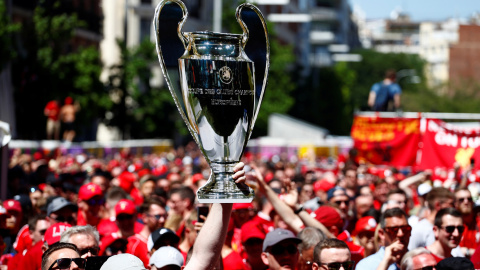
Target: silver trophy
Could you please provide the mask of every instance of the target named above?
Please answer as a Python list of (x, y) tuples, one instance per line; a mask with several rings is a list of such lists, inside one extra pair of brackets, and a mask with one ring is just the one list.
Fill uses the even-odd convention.
[(232, 178), (233, 168), (240, 160), (252, 131), (261, 103), (266, 85), (269, 65), (269, 45), (266, 23), (259, 9), (249, 3), (240, 5), (236, 11), (236, 18), (243, 30), (243, 34), (216, 33), (207, 31), (193, 32), (181, 32), (188, 15), (185, 5), (179, 0), (160, 1), (155, 11), (154, 22), (157, 50), (159, 61), (169, 89), (179, 111), (189, 130), (211, 167), (211, 174), (207, 183), (196, 192), (200, 203), (222, 202), (220, 203), (251, 202), (254, 197), (254, 190), (245, 184), (236, 184)]

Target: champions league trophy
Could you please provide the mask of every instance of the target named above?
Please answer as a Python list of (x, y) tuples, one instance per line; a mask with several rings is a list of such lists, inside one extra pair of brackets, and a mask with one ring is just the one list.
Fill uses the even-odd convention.
[(207, 31), (193, 32), (181, 32), (188, 15), (185, 5), (179, 0), (164, 0), (159, 3), (155, 11), (154, 22), (157, 52), (160, 64), (169, 89), (179, 111), (189, 130), (211, 167), (211, 174), (207, 183), (196, 192), (200, 203), (218, 202), (222, 203), (251, 202), (254, 197), (254, 190), (245, 184), (236, 184), (232, 178), (233, 168), (240, 160), (252, 131), (261, 103), (266, 85), (269, 65), (269, 45), (266, 23), (259, 9), (248, 3), (240, 5), (236, 11), (236, 18), (243, 30), (243, 34), (216, 33)]

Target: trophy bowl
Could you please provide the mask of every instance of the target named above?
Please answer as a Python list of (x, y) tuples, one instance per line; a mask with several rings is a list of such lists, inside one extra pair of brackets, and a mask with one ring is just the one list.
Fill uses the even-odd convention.
[(188, 13), (183, 3), (178, 0), (160, 1), (155, 12), (154, 23), (159, 61), (168, 86), (180, 114), (211, 168), (211, 174), (206, 184), (197, 190), (197, 199), (202, 203), (222, 202), (220, 203), (251, 202), (254, 197), (254, 191), (244, 183), (236, 184), (232, 177), (234, 166), (240, 161), (252, 131), (260, 107), (267, 81), (269, 62), (269, 49), (267, 28), (261, 12), (252, 4), (242, 4), (237, 8), (236, 18), (243, 30), (243, 34), (216, 33), (208, 31), (182, 32), (183, 25), (188, 17)]

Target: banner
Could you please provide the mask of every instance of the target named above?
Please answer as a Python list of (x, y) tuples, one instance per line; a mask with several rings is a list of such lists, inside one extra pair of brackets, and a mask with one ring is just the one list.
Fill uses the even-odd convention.
[(376, 164), (382, 164), (394, 166), (412, 166), (416, 164), (416, 157), (420, 139), (420, 118), (387, 118), (373, 117), (355, 116), (351, 131), (351, 136), (354, 142), (354, 146), (358, 151), (358, 157), (371, 163)]
[(464, 128), (452, 125), (436, 119), (427, 119), (426, 127), (423, 137), (423, 143), (421, 159), (419, 166), (420, 169), (431, 169), (437, 167), (441, 167), (452, 168), (454, 163), (458, 162), (461, 167), (465, 168), (471, 163), (475, 163), (475, 168), (480, 168), (478, 164), (480, 161), (480, 150), (478, 150), (480, 143), (480, 128)]

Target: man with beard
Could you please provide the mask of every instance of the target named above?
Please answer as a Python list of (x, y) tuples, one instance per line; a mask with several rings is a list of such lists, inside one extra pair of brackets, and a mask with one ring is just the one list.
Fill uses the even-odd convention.
[(407, 251), (410, 235), (412, 229), (407, 220), (407, 214), (399, 208), (392, 208), (394, 209), (389, 209), (384, 212), (380, 220), (380, 228), (378, 231), (378, 235), (383, 245), (376, 253), (367, 257), (359, 262), (355, 270), (385, 269), (392, 270), (399, 270), (400, 268), (399, 264), (402, 258)]
[(434, 228), (433, 228), (436, 240), (434, 243), (426, 247), (431, 252), (435, 259), (436, 259), (437, 263), (446, 258), (452, 257), (451, 251), (459, 245), (464, 229), (463, 223), (462, 216), (460, 212), (454, 208), (445, 208), (438, 212), (435, 218)]
[(455, 205), (457, 210), (462, 214), (462, 218), (465, 226), (465, 230), (463, 234), (463, 237), (459, 245), (463, 254), (469, 258), (475, 251), (476, 247), (480, 245), (480, 240), (477, 236), (480, 232), (476, 221), (476, 217), (473, 209), (474, 205), (471, 193), (468, 188), (462, 187), (464, 188), (458, 188), (455, 192)]

